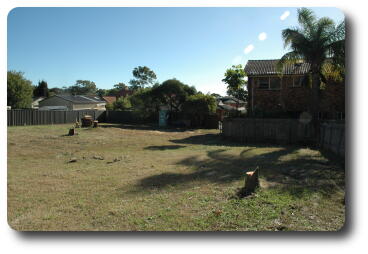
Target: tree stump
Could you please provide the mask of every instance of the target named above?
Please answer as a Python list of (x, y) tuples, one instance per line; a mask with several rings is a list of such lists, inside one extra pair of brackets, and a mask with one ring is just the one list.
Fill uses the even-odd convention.
[(75, 134), (75, 129), (74, 128), (70, 128), (69, 130), (69, 134), (67, 135), (72, 136)]
[(85, 116), (81, 118), (82, 126), (83, 127), (91, 127), (93, 124), (93, 120), (92, 116), (88, 115), (85, 115)]
[(254, 192), (257, 186), (258, 188), (259, 184), (259, 169), (258, 167), (253, 171), (251, 171), (246, 173), (245, 186), (245, 194), (248, 195)]
[(94, 121), (93, 122), (93, 128), (97, 128), (98, 126), (98, 121), (96, 120)]

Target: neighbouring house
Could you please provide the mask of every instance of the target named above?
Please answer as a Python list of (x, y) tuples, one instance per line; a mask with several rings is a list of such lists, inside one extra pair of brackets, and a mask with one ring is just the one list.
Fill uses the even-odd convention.
[(113, 104), (116, 100), (117, 99), (116, 96), (102, 96), (102, 99), (108, 104)]
[(47, 97), (40, 96), (42, 97), (34, 97), (32, 101), (31, 108), (34, 109), (38, 109), (39, 107), (39, 102), (45, 99)]
[(77, 95), (54, 95), (39, 102), (39, 108), (40, 110), (54, 107), (59, 108), (64, 107), (68, 109), (66, 110), (85, 110), (89, 109), (100, 110), (106, 110), (105, 106), (107, 102), (101, 99), (97, 96)]
[(216, 98), (217, 103), (216, 114), (217, 114), (219, 119), (222, 121), (225, 116), (229, 116), (232, 112), (236, 112), (237, 111), (241, 113), (245, 113), (246, 111), (246, 102), (231, 96), (223, 96), (225, 97), (220, 97)]
[[(278, 59), (272, 60), (249, 60), (244, 69), (248, 78), (247, 90), (248, 88), (248, 109), (251, 114), (256, 115), (260, 112), (268, 114), (276, 112), (282, 112), (297, 116), (301, 113), (310, 109), (310, 98), (311, 94), (310, 83), (310, 71), (311, 65), (301, 60), (296, 63), (286, 63), (280, 72), (277, 67)], [(320, 107), (321, 111), (320, 115), (324, 115), (324, 113), (332, 113), (337, 115), (344, 110), (344, 88), (337, 89), (333, 86), (326, 86), (331, 88), (321, 90), (321, 102)], [(337, 95), (339, 103), (334, 103), (337, 105), (332, 105), (330, 100), (331, 96), (329, 95), (330, 91), (334, 91), (336, 97)]]

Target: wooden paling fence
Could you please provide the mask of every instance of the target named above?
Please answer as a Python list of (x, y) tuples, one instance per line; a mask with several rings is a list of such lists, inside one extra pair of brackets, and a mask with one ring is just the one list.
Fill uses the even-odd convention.
[(313, 138), (314, 132), (312, 124), (302, 124), (296, 119), (255, 119), (251, 118), (243, 119), (225, 119), (222, 125), (222, 132), (225, 137), (235, 139), (241, 142), (255, 142), (287, 144), (301, 143), (308, 143), (313, 142)]
[(66, 111), (42, 111), (30, 109), (14, 109), (12, 110), (7, 110), (7, 125), (10, 126), (38, 125), (56, 124), (73, 123), (77, 120), (79, 121), (85, 115), (91, 115), (94, 120), (99, 120), (99, 121), (103, 120), (106, 111), (90, 110)]
[(321, 124), (321, 131), (320, 144), (322, 149), (328, 150), (342, 157), (345, 157), (345, 124), (342, 122), (326, 122)]
[(312, 123), (305, 124), (300, 122), (298, 119), (259, 119), (249, 118), (243, 119), (239, 118), (237, 119), (225, 119), (222, 124), (222, 135), (230, 139), (245, 143), (259, 142), (263, 143), (290, 144), (317, 144), (321, 146), (321, 148), (328, 150), (343, 157), (345, 156), (345, 126), (344, 122), (328, 121), (321, 124), (320, 140), (314, 140), (314, 129)]

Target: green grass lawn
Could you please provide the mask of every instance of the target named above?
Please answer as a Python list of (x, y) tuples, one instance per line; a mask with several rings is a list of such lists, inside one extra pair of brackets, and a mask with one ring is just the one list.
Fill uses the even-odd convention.
[[(343, 228), (345, 217), (344, 192), (344, 169), (341, 161), (333, 160), (319, 151), (304, 147), (286, 146), (242, 145), (224, 140), (216, 130), (199, 130), (189, 131), (161, 130), (143, 126), (134, 126), (104, 124), (98, 129), (77, 129), (78, 136), (66, 136), (69, 125), (8, 127), (8, 222), (12, 228), (23, 231), (44, 230), (97, 230), (200, 231), (228, 230), (233, 231), (265, 230), (270, 231), (283, 230), (334, 231)], [(243, 199), (236, 195), (244, 185), (245, 171), (254, 170), (258, 165), (260, 169), (260, 187), (256, 193)], [(71, 158), (76, 158), (77, 162), (69, 162)]]

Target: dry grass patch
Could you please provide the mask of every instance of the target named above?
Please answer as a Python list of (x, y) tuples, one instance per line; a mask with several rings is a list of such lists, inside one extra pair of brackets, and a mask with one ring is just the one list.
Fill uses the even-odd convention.
[[(216, 130), (161, 130), (146, 126), (104, 124), (98, 129), (77, 129), (77, 136), (66, 136), (69, 125), (8, 127), (8, 222), (15, 230), (207, 230), (338, 230), (343, 226), (345, 213), (344, 198), (344, 170), (341, 164), (316, 150), (307, 148), (270, 146), (245, 146), (223, 140)], [(257, 166), (261, 167), (261, 189), (252, 196), (242, 199), (236, 198), (236, 193), (244, 185), (244, 175), (247, 170), (252, 170)], [(68, 162), (74, 157), (77, 162)]]

